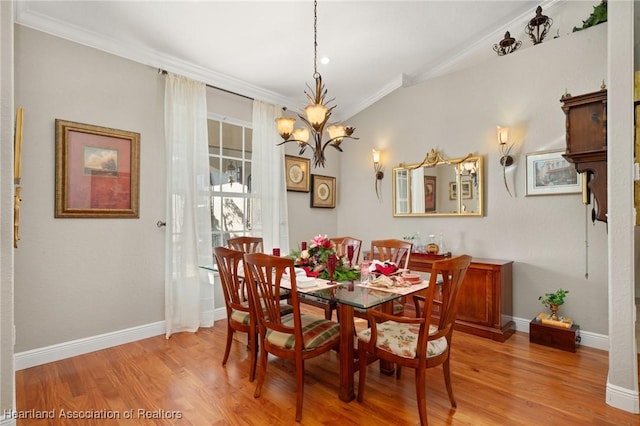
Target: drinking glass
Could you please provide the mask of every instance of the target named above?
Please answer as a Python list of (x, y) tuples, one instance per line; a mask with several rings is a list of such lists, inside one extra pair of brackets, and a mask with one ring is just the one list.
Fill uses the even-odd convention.
[(371, 261), (370, 261), (366, 259), (364, 260), (363, 260), (360, 266), (361, 278), (359, 282), (364, 283), (368, 282), (369, 276), (370, 273), (369, 268), (371, 265)]
[(349, 262), (349, 267), (351, 268), (353, 266), (352, 263), (354, 255), (354, 245), (350, 244), (347, 247), (347, 255)]
[(334, 284), (334, 276), (335, 270), (337, 266), (337, 256), (334, 254), (329, 254), (327, 260), (327, 266), (330, 279), (330, 284)]
[(302, 241), (301, 244), (301, 250), (307, 250), (307, 243), (306, 241)]
[(278, 248), (273, 248), (272, 252), (273, 256), (278, 256), (279, 258), (280, 254), (280, 249)]

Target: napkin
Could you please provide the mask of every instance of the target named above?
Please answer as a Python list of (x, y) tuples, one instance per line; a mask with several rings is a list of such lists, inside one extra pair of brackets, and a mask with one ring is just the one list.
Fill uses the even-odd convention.
[(302, 267), (302, 268), (305, 272), (306, 276), (311, 277), (318, 277), (320, 273), (321, 272), (318, 272), (311, 270), (311, 268), (307, 266)]
[[(304, 277), (308, 276), (307, 273), (304, 268), (296, 267), (294, 267), (294, 270), (296, 277), (300, 277), (300, 276)], [(288, 271), (290, 270), (286, 269), (284, 274), (288, 276), (289, 272)]]
[(371, 273), (374, 272), (384, 275), (388, 275), (392, 274), (398, 270), (397, 265), (393, 262), (387, 261), (383, 262), (378, 260), (373, 260), (371, 265), (369, 269)]

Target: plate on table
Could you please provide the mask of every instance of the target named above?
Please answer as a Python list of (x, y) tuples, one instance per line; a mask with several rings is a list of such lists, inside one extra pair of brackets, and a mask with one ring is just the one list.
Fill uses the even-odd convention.
[(406, 281), (412, 284), (418, 284), (422, 283), (422, 278), (420, 275), (416, 274), (406, 273), (407, 274), (402, 274), (401, 277)]
[(316, 284), (316, 278), (314, 277), (299, 276), (297, 277), (296, 278), (296, 283), (298, 288), (307, 288), (314, 287)]

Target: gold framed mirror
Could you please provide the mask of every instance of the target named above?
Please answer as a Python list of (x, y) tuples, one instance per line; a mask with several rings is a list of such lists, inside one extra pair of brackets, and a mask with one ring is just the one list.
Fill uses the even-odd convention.
[(422, 163), (409, 165), (401, 164), (393, 169), (393, 216), (398, 217), (429, 216), (457, 216), (472, 217), (484, 215), (483, 186), (483, 157), (469, 155), (465, 157), (450, 159), (444, 159), (439, 153), (432, 151)]

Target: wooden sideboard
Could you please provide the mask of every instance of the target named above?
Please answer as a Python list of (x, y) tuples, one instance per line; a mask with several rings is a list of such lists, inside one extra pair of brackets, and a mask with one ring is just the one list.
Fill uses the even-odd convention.
[[(513, 311), (512, 294), (512, 261), (481, 258), (473, 258), (467, 271), (460, 291), (457, 317), (455, 329), (461, 331), (502, 342), (509, 338), (515, 331), (515, 324), (512, 318)], [(430, 272), (432, 264), (435, 260), (427, 255), (419, 253), (412, 253), (409, 264), (411, 270)]]

